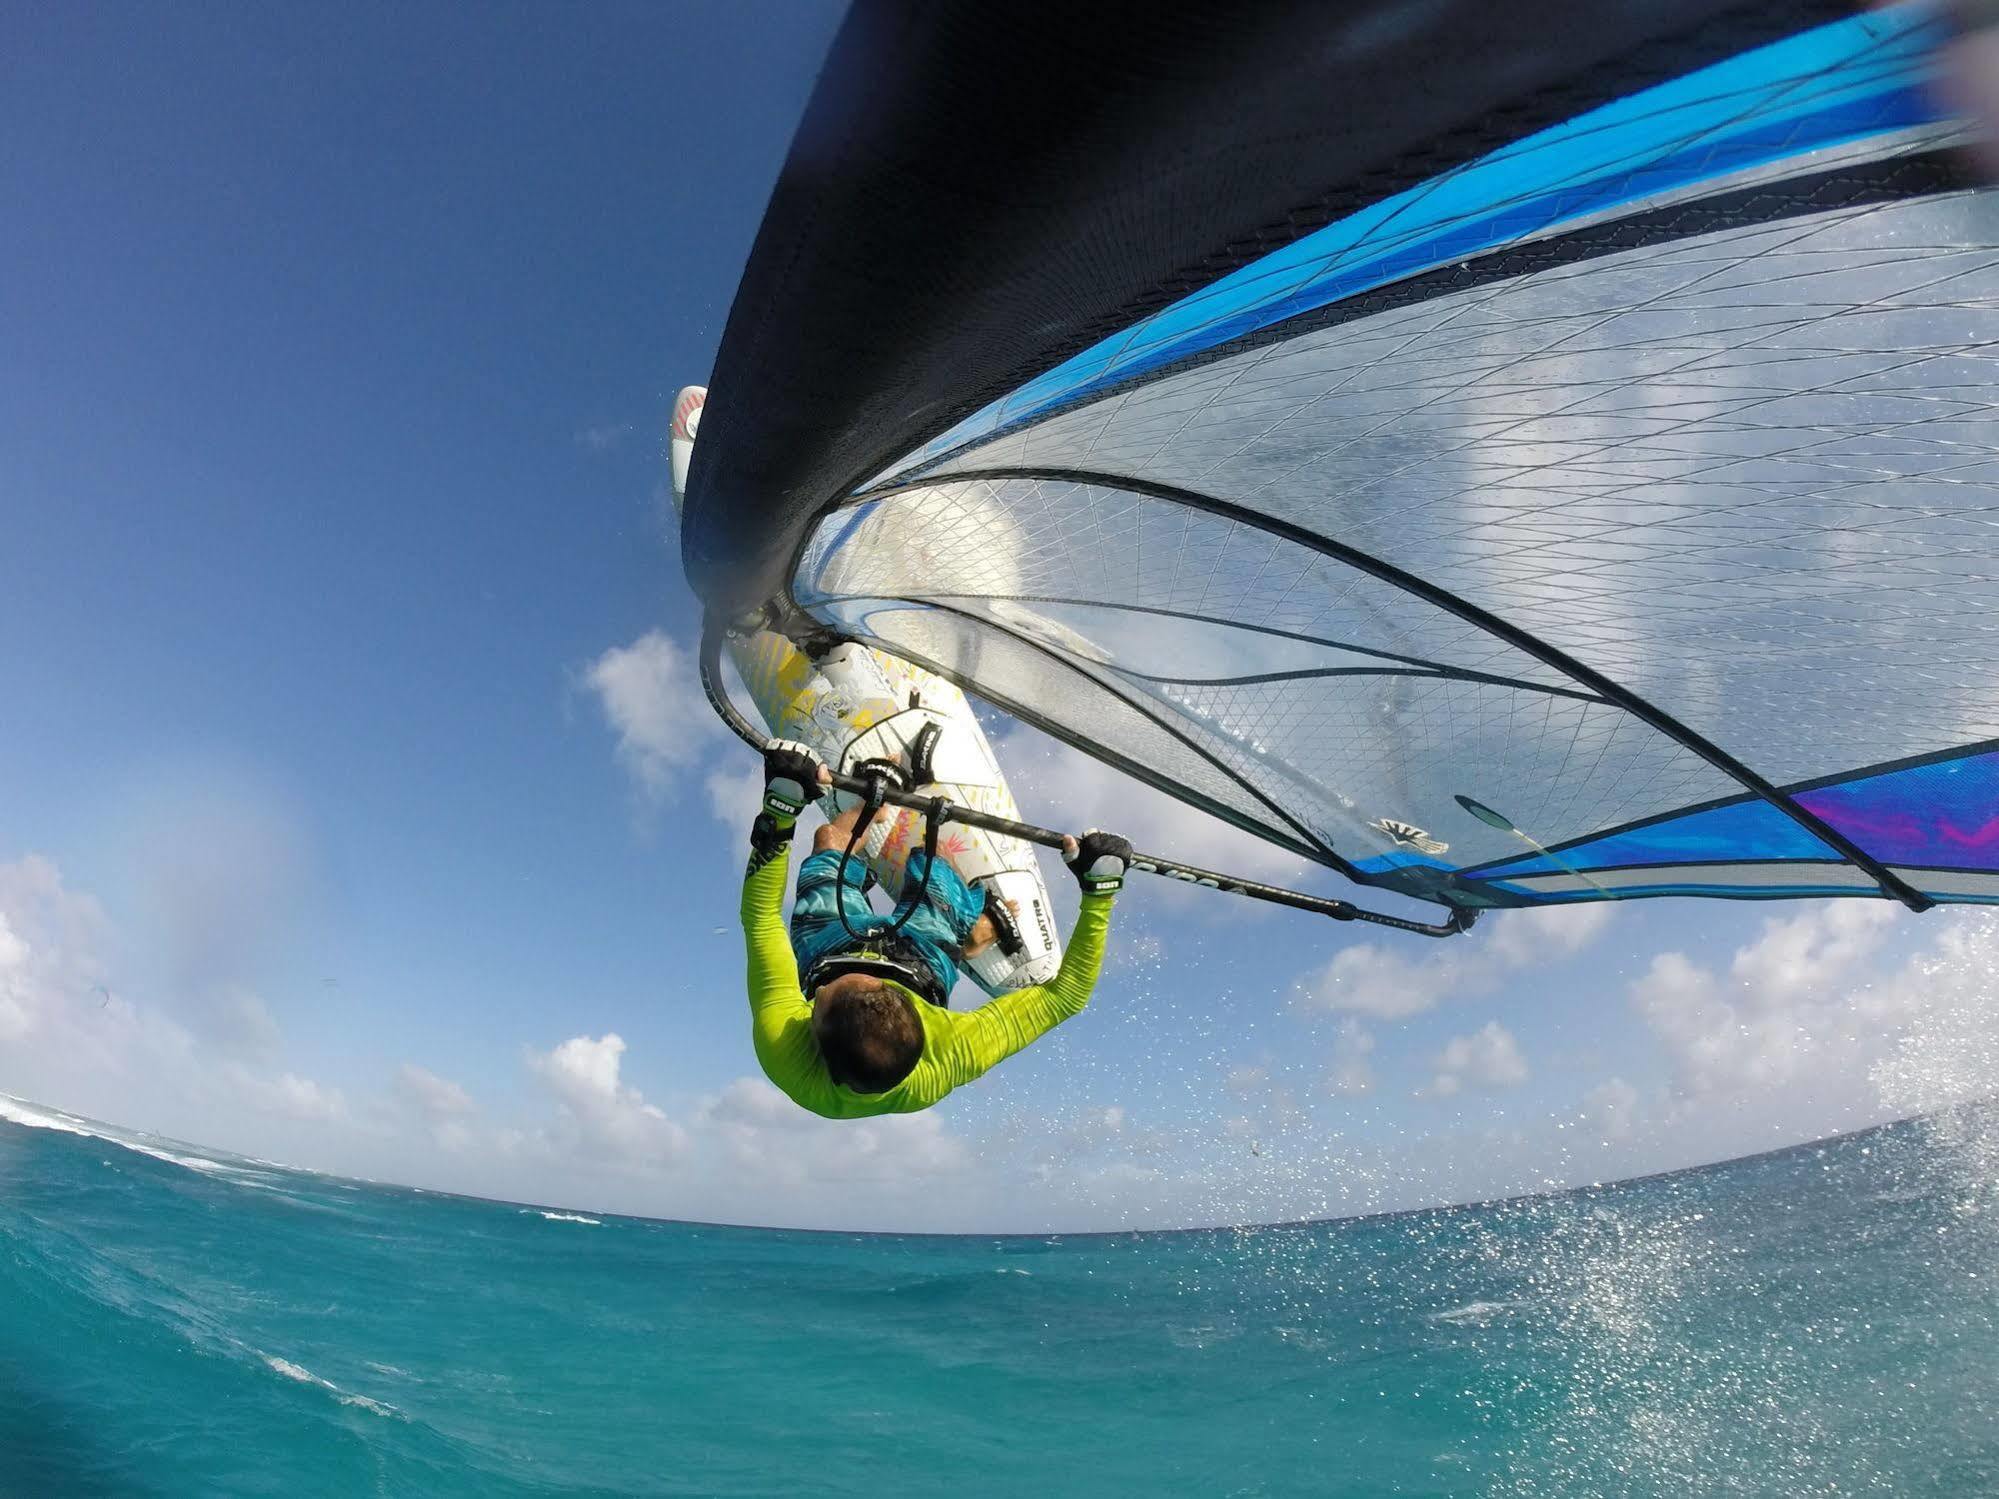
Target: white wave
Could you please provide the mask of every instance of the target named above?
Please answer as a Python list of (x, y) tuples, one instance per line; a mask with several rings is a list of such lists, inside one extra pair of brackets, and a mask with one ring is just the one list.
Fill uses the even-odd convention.
[(1170, 1326), (1166, 1329), (1168, 1338), (1175, 1346), (1199, 1350), (1219, 1343), (1233, 1340), (1240, 1335), (1240, 1329), (1232, 1326), (1227, 1327), (1210, 1324), (1187, 1326)]
[(262, 1361), (275, 1372), (287, 1379), (325, 1389), (336, 1397), (340, 1404), (364, 1409), (381, 1416), (399, 1418), (401, 1414), (395, 1407), (368, 1397), (348, 1392), (297, 1364), (283, 1358), (267, 1354), (261, 1354)]
[(245, 1158), (219, 1159), (212, 1155), (195, 1154), (199, 1148), (147, 1131), (129, 1131), (0, 1093), (0, 1118), (25, 1127), (51, 1130), (97, 1139), (169, 1164), (242, 1185), (274, 1189), (278, 1180), (273, 1171), (295, 1172), (299, 1169)]
[(273, 1370), (286, 1378), (305, 1383), (318, 1384), (328, 1388), (335, 1388), (328, 1382), (320, 1379), (304, 1368), (283, 1358), (270, 1355), (262, 1355), (264, 1363)]
[(581, 1215), (554, 1211), (535, 1209), (533, 1211), (546, 1220), (553, 1221), (572, 1222), (594, 1226), (601, 1226), (601, 1220)]
[(0, 1118), (24, 1127), (52, 1130), (86, 1136), (94, 1136), (99, 1133), (88, 1126), (88, 1122), (51, 1110), (45, 1110), (9, 1095), (0, 1094)]
[(1522, 1303), (1515, 1301), (1494, 1302), (1475, 1300), (1466, 1305), (1432, 1314), (1428, 1320), (1438, 1322), (1483, 1325), (1508, 1312), (1518, 1308)]
[(99, 1123), (51, 1109), (46, 1109), (7, 1095), (0, 1095), (0, 1118), (25, 1127), (51, 1130), (97, 1139), (189, 1169), (220, 1173), (230, 1169), (222, 1163), (205, 1159), (180, 1155), (155, 1146)]

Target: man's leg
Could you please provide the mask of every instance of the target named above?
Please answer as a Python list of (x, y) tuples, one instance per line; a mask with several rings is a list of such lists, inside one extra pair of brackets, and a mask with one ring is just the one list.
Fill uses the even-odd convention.
[(835, 849), (824, 849), (809, 855), (800, 868), (790, 925), (790, 939), (802, 972), (820, 957), (850, 941), (847, 928), (865, 934), (881, 924), (865, 895), (874, 879), (860, 858), (848, 859), (845, 882), (839, 879), (843, 853)]
[(984, 892), (970, 888), (944, 858), (930, 859), (921, 850), (910, 855), (903, 892), (906, 901), (921, 887), (924, 891), (923, 900), (902, 929), (902, 935), (912, 939), (942, 983), (947, 998), (957, 981), (962, 949), (984, 909)]

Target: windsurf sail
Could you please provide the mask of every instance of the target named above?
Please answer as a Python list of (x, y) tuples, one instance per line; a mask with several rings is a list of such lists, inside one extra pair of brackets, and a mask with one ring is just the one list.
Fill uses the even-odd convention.
[(1960, 123), (1929, 86), (1943, 27), (1930, 7), (1807, 3), (1495, 6), (1476, 0), (1329, 7), (857, 5), (838, 36), (768, 210), (728, 324), (683, 520), (684, 563), (712, 613), (860, 640), (918, 663), (1139, 778), (1349, 877), (1460, 910), (1674, 894), (1999, 902), (1999, 195), (1969, 174)]

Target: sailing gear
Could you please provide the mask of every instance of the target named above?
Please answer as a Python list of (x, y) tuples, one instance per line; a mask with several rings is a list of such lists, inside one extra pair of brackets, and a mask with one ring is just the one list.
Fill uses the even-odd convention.
[(1087, 895), (1113, 895), (1121, 888), (1125, 874), (1134, 856), (1133, 848), (1129, 841), (1117, 835), (1090, 828), (1077, 841), (1079, 846), (1077, 854), (1065, 862)]
[(778, 740), (771, 743), (764, 752), (765, 784), (764, 809), (781, 822), (795, 822), (804, 809), (818, 800), (821, 793), (820, 772), (825, 768), (823, 760), (808, 746), (800, 742)]

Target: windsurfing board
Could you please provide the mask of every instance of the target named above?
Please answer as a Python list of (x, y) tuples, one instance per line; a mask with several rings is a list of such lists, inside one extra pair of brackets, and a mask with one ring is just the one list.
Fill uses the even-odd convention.
[[(859, 643), (845, 643), (813, 659), (782, 635), (763, 631), (729, 640), (728, 653), (770, 734), (805, 743), (835, 767), (848, 772), (866, 759), (892, 758), (906, 767), (916, 763), (920, 742), (927, 736), (929, 778), (916, 790), (991, 815), (1018, 822), (1019, 810), (983, 727), (956, 685), (910, 662)], [(991, 995), (1052, 979), (1062, 960), (1050, 899), (1031, 845), (972, 827), (948, 822), (939, 830), (938, 851), (967, 883), (1013, 905), (1023, 950), (1008, 954), (996, 943), (965, 964), (974, 981)], [(924, 845), (924, 817), (911, 809), (890, 809), (856, 852), (890, 897), (899, 900), (904, 892), (909, 856)], [(684, 491), (706, 393), (702, 387), (686, 387), (676, 400), (669, 439), (676, 507)], [(836, 811), (854, 804), (853, 796), (835, 793)]]

